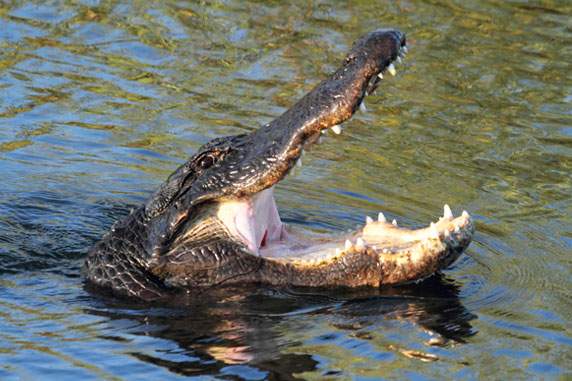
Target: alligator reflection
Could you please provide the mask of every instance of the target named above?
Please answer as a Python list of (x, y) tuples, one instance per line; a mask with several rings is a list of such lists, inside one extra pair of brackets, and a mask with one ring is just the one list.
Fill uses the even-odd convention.
[[(476, 333), (470, 323), (476, 317), (463, 306), (459, 297), (459, 287), (441, 276), (435, 276), (419, 284), (376, 290), (349, 290), (342, 292), (307, 290), (279, 290), (244, 287), (212, 291), (197, 297), (180, 298), (172, 301), (166, 306), (135, 304), (131, 301), (108, 299), (104, 301), (105, 307), (85, 312), (109, 318), (108, 324), (113, 332), (121, 332), (126, 318), (141, 323), (134, 331), (130, 329), (129, 334), (151, 336), (171, 341), (177, 345), (184, 358), (170, 359), (159, 353), (130, 353), (141, 360), (163, 367), (176, 374), (191, 375), (216, 374), (231, 364), (247, 364), (265, 373), (266, 378), (295, 379), (295, 374), (315, 370), (319, 363), (309, 354), (295, 354), (290, 348), (297, 346), (298, 336), (289, 332), (293, 320), (309, 321), (316, 317), (318, 321), (339, 322), (331, 324), (333, 330), (351, 330), (361, 332), (354, 337), (367, 338), (368, 327), (373, 333), (381, 320), (404, 320), (447, 341), (464, 342), (464, 339)], [(295, 319), (304, 314), (305, 319)]]
[(440, 275), (430, 278), (419, 284), (384, 289), (379, 291), (379, 297), (346, 302), (345, 312), (349, 315), (362, 316), (367, 315), (373, 317), (382, 315), (387, 318), (391, 318), (407, 320), (417, 325), (432, 334), (438, 334), (444, 339), (464, 343), (466, 338), (477, 333), (469, 322), (478, 317), (466, 309), (459, 298), (460, 287), (456, 284)]

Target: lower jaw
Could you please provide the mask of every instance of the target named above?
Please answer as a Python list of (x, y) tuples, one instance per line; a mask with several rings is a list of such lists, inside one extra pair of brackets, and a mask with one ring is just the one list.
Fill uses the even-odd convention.
[(285, 230), (278, 214), (271, 187), (251, 197), (228, 202), (221, 203), (217, 213), (219, 218), (236, 238), (243, 242), (253, 255), (281, 261), (311, 263), (328, 262), (348, 251), (367, 251), (382, 255), (394, 255), (398, 257), (409, 252), (420, 253), (415, 257), (420, 259), (426, 255), (439, 255), (432, 250), (418, 249), (426, 243), (433, 247), (438, 243), (445, 249), (462, 250), (466, 245), (457, 241), (463, 241), (469, 244), (472, 226), (470, 217), (465, 211), (460, 217), (454, 218), (449, 207), (445, 205), (443, 217), (429, 227), (417, 230), (404, 229), (397, 226), (396, 222), (388, 223), (381, 213), (377, 222), (367, 217), (365, 226), (356, 233), (342, 236), (328, 236), (304, 232), (303, 234), (293, 229)]
[(462, 252), (469, 244), (474, 227), (470, 216), (465, 211), (460, 217), (454, 218), (449, 207), (445, 206), (444, 216), (435, 223), (431, 223), (429, 227), (414, 230), (398, 227), (395, 221), (391, 223), (386, 222), (381, 213), (379, 222), (368, 218), (363, 228), (352, 234), (329, 236), (317, 234), (303, 233), (290, 229), (283, 239), (267, 242), (258, 249), (258, 255), (271, 259), (302, 263), (321, 263), (328, 262), (350, 251), (358, 251), (374, 253), (378, 256), (398, 260), (402, 257), (415, 262), (422, 261), (429, 257), (437, 257), (448, 251)]

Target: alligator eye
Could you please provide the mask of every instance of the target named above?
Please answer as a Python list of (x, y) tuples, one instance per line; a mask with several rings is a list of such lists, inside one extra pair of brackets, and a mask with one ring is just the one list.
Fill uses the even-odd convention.
[(213, 157), (209, 156), (204, 156), (206, 157), (202, 158), (199, 164), (201, 168), (206, 169), (210, 167), (214, 164), (215, 159)]

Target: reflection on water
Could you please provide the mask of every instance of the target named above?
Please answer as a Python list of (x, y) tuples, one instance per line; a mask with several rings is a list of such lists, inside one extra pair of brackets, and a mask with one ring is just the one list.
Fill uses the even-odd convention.
[[(75, 3), (22, 2), (0, 5), (0, 379), (51, 377), (96, 378), (173, 378), (197, 375), (244, 379), (345, 378), (564, 378), (571, 375), (572, 253), (572, 151), (570, 17), (572, 9), (568, 2), (417, 2), (340, 4), (327, 1), (316, 3), (213, 2), (209, 4), (104, 2), (90, 1)], [(88, 247), (132, 207), (136, 206), (180, 163), (199, 146), (213, 137), (250, 131), (276, 117), (336, 66), (355, 38), (379, 26), (396, 26), (407, 32), (411, 50), (405, 63), (368, 104), (368, 112), (351, 120), (341, 136), (327, 136), (325, 143), (309, 153), (303, 171), (281, 183), (276, 194), (285, 221), (317, 231), (334, 232), (350, 229), (381, 209), (404, 225), (420, 225), (436, 217), (445, 201), (457, 212), (467, 208), (477, 219), (477, 234), (469, 252), (444, 275), (412, 286), (380, 290), (319, 290), (227, 289), (166, 305), (141, 305), (90, 294), (83, 287), (79, 269)]]
[[(458, 286), (436, 278), (421, 285), (404, 287), (399, 289), (347, 291), (342, 295), (312, 290), (278, 290), (254, 288), (227, 289), (184, 300), (173, 300), (170, 306), (162, 306), (150, 314), (148, 306), (133, 307), (125, 311), (125, 302), (108, 301), (106, 310), (90, 309), (86, 313), (107, 317), (110, 326), (119, 321), (121, 326), (127, 320), (138, 323), (138, 328), (130, 333), (176, 342), (178, 348), (192, 355), (192, 359), (170, 358), (159, 353), (151, 354), (134, 354), (139, 360), (166, 367), (175, 372), (187, 375), (221, 373), (229, 365), (247, 364), (255, 367), (266, 375), (286, 376), (318, 370), (318, 362), (307, 354), (298, 354), (289, 350), (285, 358), (281, 357), (283, 350), (297, 346), (284, 340), (297, 318), (310, 316), (318, 320), (327, 321), (328, 331), (323, 330), (314, 340), (322, 345), (336, 345), (348, 340), (353, 341), (350, 347), (368, 346), (369, 341), (384, 340), (382, 332), (384, 325), (393, 320), (404, 321), (416, 331), (429, 336), (428, 344), (444, 346), (451, 341), (457, 343), (474, 334), (470, 321), (476, 317), (463, 307), (458, 297)], [(415, 355), (432, 359), (438, 357), (417, 351)], [(197, 363), (188, 369), (188, 363)]]

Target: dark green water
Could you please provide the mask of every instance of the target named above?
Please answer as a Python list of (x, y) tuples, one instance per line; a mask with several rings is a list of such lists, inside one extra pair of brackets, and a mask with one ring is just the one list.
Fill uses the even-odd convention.
[[(5, 2), (0, 4), (0, 379), (166, 379), (190, 376), (230, 379), (538, 379), (572, 379), (572, 48), (572, 7), (568, 1), (384, 2), (358, 1), (349, 6), (341, 2), (210, 2), (206, 5), (178, 2)], [(87, 249), (119, 218), (141, 202), (176, 167), (204, 143), (214, 137), (250, 131), (276, 117), (337, 66), (354, 39), (371, 30), (389, 25), (407, 32), (411, 52), (395, 78), (387, 78), (377, 96), (368, 98), (368, 113), (355, 116), (340, 136), (329, 135), (325, 143), (307, 155), (303, 170), (280, 184), (277, 195), (281, 213), (288, 223), (333, 233), (352, 228), (380, 210), (404, 225), (419, 226), (439, 216), (446, 202), (458, 213), (466, 208), (477, 220), (477, 233), (468, 253), (443, 275), (415, 286), (376, 291), (313, 293), (263, 289), (220, 293), (188, 306), (157, 308), (110, 300), (85, 292), (79, 270)]]

